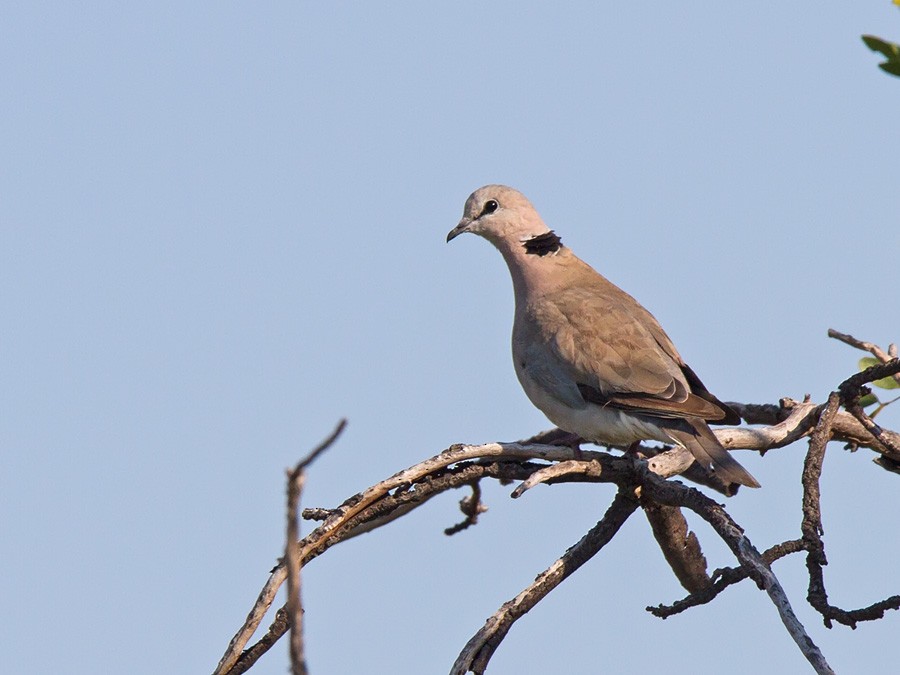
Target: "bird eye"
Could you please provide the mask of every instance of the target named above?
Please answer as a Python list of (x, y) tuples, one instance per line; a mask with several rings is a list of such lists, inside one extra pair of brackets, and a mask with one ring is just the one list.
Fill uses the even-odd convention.
[(499, 203), (495, 200), (491, 199), (486, 202), (480, 215), (485, 215), (490, 214), (496, 211), (499, 207)]

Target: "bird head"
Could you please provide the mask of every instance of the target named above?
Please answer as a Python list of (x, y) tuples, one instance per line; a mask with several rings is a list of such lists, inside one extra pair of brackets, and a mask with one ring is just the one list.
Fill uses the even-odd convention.
[(547, 235), (550, 231), (527, 198), (515, 189), (501, 185), (489, 185), (478, 189), (469, 196), (465, 204), (463, 218), (447, 235), (448, 242), (466, 231), (483, 237), (500, 249), (518, 247), (543, 235)]

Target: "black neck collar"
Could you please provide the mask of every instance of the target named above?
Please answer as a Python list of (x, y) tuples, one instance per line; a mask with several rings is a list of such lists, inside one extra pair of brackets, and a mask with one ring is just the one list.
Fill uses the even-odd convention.
[(524, 242), (526, 253), (541, 256), (559, 251), (563, 245), (559, 236), (552, 231), (549, 231), (543, 234), (537, 235)]

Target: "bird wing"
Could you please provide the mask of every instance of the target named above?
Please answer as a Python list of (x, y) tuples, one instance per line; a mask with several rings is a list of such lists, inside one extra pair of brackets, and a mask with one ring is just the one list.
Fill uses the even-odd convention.
[(726, 416), (725, 410), (706, 398), (693, 393), (678, 352), (654, 317), (629, 295), (590, 269), (594, 276), (549, 294), (528, 308), (538, 341), (542, 343), (552, 367), (539, 362), (535, 367), (536, 371), (552, 371), (557, 381), (561, 370), (575, 386), (585, 401), (665, 417), (694, 417), (714, 421)]

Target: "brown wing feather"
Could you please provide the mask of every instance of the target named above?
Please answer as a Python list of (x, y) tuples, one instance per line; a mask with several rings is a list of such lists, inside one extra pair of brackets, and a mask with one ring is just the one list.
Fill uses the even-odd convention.
[(557, 313), (555, 317), (539, 317), (537, 323), (553, 331), (545, 337), (546, 341), (571, 368), (573, 378), (599, 389), (605, 394), (639, 394), (678, 399), (687, 398), (688, 385), (678, 365), (662, 350), (645, 325), (630, 310), (637, 304), (629, 297), (610, 293), (609, 289), (596, 285), (568, 288), (558, 293), (551, 303), (543, 303), (541, 311)]
[(707, 390), (705, 386), (693, 370), (687, 364), (681, 363), (682, 370), (690, 386), (692, 393), (699, 397), (704, 399), (712, 404), (720, 410), (722, 414), (720, 418), (704, 418), (708, 421), (713, 421), (717, 424), (726, 425), (739, 425), (741, 422), (741, 416), (733, 409), (718, 399), (717, 397)]
[(673, 418), (693, 417), (707, 421), (717, 421), (725, 417), (725, 412), (707, 400), (690, 393), (685, 401), (677, 401), (656, 397), (637, 395), (621, 395), (605, 396), (598, 389), (579, 383), (578, 389), (585, 401), (605, 406), (609, 406), (629, 411)]
[(538, 321), (538, 325), (557, 327), (553, 335), (544, 336), (547, 343), (571, 369), (569, 375), (576, 381), (585, 400), (629, 410), (668, 417), (686, 416), (722, 423), (738, 423), (740, 418), (708, 391), (693, 371), (685, 364), (677, 350), (655, 318), (633, 298), (588, 267), (592, 283), (587, 283), (582, 269), (578, 284), (557, 291), (552, 303), (542, 303), (545, 310), (559, 313), (548, 321)]
[(718, 409), (715, 417), (705, 417), (704, 419), (725, 425), (736, 425), (741, 423), (741, 418), (739, 414), (721, 401), (707, 389), (703, 383), (689, 365), (685, 363), (676, 348), (653, 315), (635, 301), (639, 313), (659, 346), (679, 367), (689, 387), (691, 393), (709, 402)]

